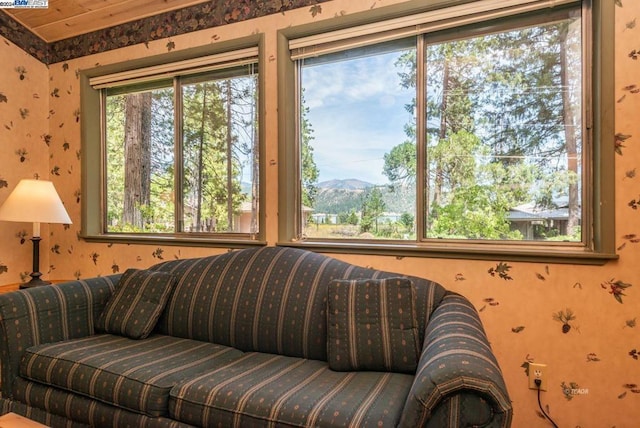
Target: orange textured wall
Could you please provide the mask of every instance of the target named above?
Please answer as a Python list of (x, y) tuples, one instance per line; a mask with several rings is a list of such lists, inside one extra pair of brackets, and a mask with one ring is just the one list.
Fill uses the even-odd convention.
[[(629, 201), (640, 198), (639, 178), (636, 170), (640, 165), (640, 92), (640, 60), (632, 53), (640, 50), (640, 28), (635, 26), (640, 14), (640, 2), (633, 0), (616, 0), (616, 130), (620, 144), (616, 160), (616, 230), (620, 259), (602, 266), (510, 263), (509, 280), (493, 277), (487, 272), (499, 262), (338, 255), (341, 259), (363, 265), (430, 278), (468, 297), (477, 307), (504, 373), (515, 410), (513, 427), (548, 427), (538, 411), (535, 392), (529, 390), (523, 364), (532, 361), (548, 364), (550, 389), (541, 397), (550, 414), (560, 427), (638, 427), (640, 419), (640, 337), (636, 322), (640, 314), (640, 240), (640, 211), (630, 208)], [(123, 270), (128, 267), (145, 267), (164, 259), (190, 257), (221, 252), (226, 249), (90, 244), (76, 238), (80, 225), (81, 182), (79, 153), (81, 149), (79, 115), (80, 102), (77, 70), (154, 54), (227, 40), (256, 32), (265, 33), (267, 93), (266, 102), (267, 167), (267, 240), (272, 244), (277, 240), (277, 121), (276, 29), (399, 3), (403, 0), (336, 0), (322, 4), (320, 10), (306, 8), (157, 41), (51, 65), (47, 71), (11, 46), (0, 43), (0, 55), (5, 59), (0, 68), (10, 79), (0, 89), (10, 100), (0, 103), (3, 124), (26, 125), (21, 132), (0, 129), (1, 178), (11, 182), (44, 170), (56, 184), (74, 222), (69, 230), (57, 225), (50, 226), (52, 234), (44, 249), (53, 268), (50, 278), (90, 277)], [(0, 283), (16, 281), (19, 272), (28, 271), (30, 255), (22, 251), (16, 231), (24, 228), (0, 224), (4, 238), (0, 243), (0, 260), (9, 270), (0, 274)], [(29, 66), (29, 89), (20, 90), (14, 69), (23, 64)], [(611, 293), (610, 283), (619, 280), (630, 284), (619, 302)], [(33, 155), (27, 167), (16, 159), (15, 151), (25, 144)], [(560, 312), (572, 311), (575, 317), (567, 328), (553, 317)], [(24, 121), (17, 109), (27, 105), (40, 120)], [(0, 188), (0, 202), (8, 195), (8, 188)], [(49, 147), (39, 136), (49, 133)]]
[[(48, 158), (49, 154), (49, 74), (46, 66), (8, 41), (0, 39), (0, 78), (0, 202), (4, 201), (22, 178), (33, 178), (37, 176), (47, 180), (50, 174)], [(0, 222), (0, 284), (22, 282), (24, 277), (31, 272), (32, 243), (28, 240), (32, 235), (32, 225), (25, 223)], [(47, 252), (49, 227), (42, 224), (41, 261), (40, 268), (43, 273), (49, 270), (49, 257)]]

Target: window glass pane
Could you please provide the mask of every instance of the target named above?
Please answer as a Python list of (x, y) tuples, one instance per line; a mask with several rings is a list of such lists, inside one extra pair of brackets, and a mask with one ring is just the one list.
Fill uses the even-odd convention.
[(217, 78), (205, 76), (190, 80), (182, 86), (183, 136), (183, 231), (187, 232), (246, 233), (258, 233), (258, 171), (257, 74), (245, 75), (233, 77)]
[(582, 211), (582, 102), (581, 25), (579, 17), (476, 37), (431, 44), (426, 47), (427, 96), (426, 126), (427, 140), (426, 238), (538, 240), (580, 241)]
[[(106, 158), (106, 178), (107, 232), (146, 233), (258, 233), (258, 175), (257, 78), (253, 65), (226, 69), (171, 80), (155, 81), (105, 90)], [(174, 88), (179, 88), (180, 109), (176, 109)], [(176, 140), (176, 135), (182, 135), (182, 140)]]
[(415, 168), (415, 38), (396, 42), (381, 44), (301, 61), (300, 72), (301, 91), (300, 110), (301, 195), (303, 224), (303, 235), (309, 238), (350, 239), (416, 239), (415, 215), (416, 199)]
[(173, 89), (169, 87), (137, 92), (107, 92), (106, 103), (106, 201), (107, 211), (106, 226), (107, 232), (140, 232), (157, 233), (174, 231), (173, 175), (174, 169), (174, 148)]

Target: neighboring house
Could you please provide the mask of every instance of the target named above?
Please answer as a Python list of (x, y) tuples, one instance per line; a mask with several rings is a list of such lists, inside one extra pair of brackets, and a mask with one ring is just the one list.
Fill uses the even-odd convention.
[(251, 233), (252, 209), (252, 202), (243, 202), (240, 206), (239, 212), (234, 214), (234, 232), (239, 233)]
[(533, 201), (510, 209), (507, 217), (511, 225), (511, 230), (517, 230), (521, 232), (525, 240), (542, 239), (539, 232), (554, 230), (554, 234), (561, 235), (566, 235), (569, 216), (568, 203), (568, 198), (561, 198), (553, 200), (555, 208), (550, 208), (538, 207)]
[[(315, 224), (338, 224), (338, 215), (336, 214), (322, 213), (315, 213), (310, 215), (311, 218)], [(309, 209), (310, 211), (314, 211), (311, 209)], [(305, 216), (305, 218), (307, 217), (309, 216)]]

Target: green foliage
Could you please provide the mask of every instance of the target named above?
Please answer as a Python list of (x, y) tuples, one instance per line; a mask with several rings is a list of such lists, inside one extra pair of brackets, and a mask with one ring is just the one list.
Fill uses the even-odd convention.
[[(580, 211), (578, 196), (569, 189), (579, 187), (578, 169), (569, 162), (561, 163), (562, 159), (579, 153), (579, 149), (571, 146), (575, 138), (572, 113), (572, 104), (580, 105), (579, 90), (571, 80), (570, 67), (579, 62), (579, 48), (575, 49), (576, 36), (570, 33), (566, 22), (555, 23), (429, 45), (426, 51), (427, 71), (426, 127), (428, 188), (427, 236), (460, 239), (523, 239), (522, 233), (511, 230), (508, 218), (509, 209), (533, 201), (540, 210), (558, 208), (555, 202), (564, 197), (569, 199), (570, 212)], [(415, 181), (417, 153), (416, 144), (416, 120), (406, 124), (405, 130), (408, 140), (393, 147), (384, 157), (384, 172), (393, 186), (399, 183)], [(403, 55), (396, 63), (403, 87), (415, 87), (417, 65), (415, 51)], [(581, 240), (579, 225), (572, 224), (567, 236), (558, 237), (558, 229), (538, 228), (537, 238)], [(406, 108), (410, 112), (416, 109), (415, 98)]]
[[(217, 80), (211, 76), (205, 76), (182, 86), (182, 118), (176, 118), (173, 103), (174, 94), (171, 86), (152, 90), (151, 118), (151, 176), (148, 199), (149, 203), (137, 204), (134, 208), (142, 219), (142, 224), (135, 225), (124, 222), (124, 202), (126, 192), (139, 192), (139, 189), (126, 188), (124, 142), (127, 130), (125, 104), (127, 93), (107, 95), (107, 227), (110, 232), (145, 233), (170, 233), (176, 231), (176, 201), (180, 205), (183, 215), (184, 231), (220, 232), (235, 231), (234, 219), (239, 214), (241, 203), (251, 199), (242, 189), (243, 167), (253, 168), (253, 162), (257, 157), (256, 80), (255, 76), (243, 76)], [(176, 120), (182, 122), (182, 165), (176, 165), (174, 131)], [(175, 182), (181, 183), (183, 200), (176, 200)], [(257, 174), (253, 174), (252, 188), (257, 185)]]
[(376, 232), (378, 231), (378, 217), (384, 212), (386, 205), (383, 200), (382, 193), (379, 187), (373, 187), (367, 191), (364, 197), (362, 208), (362, 217), (360, 225), (361, 233), (370, 232), (373, 230)]
[(458, 188), (446, 205), (434, 205), (432, 212), (433, 221), (429, 230), (429, 236), (441, 238), (468, 239), (521, 239), (520, 231), (510, 231), (510, 225), (507, 219), (507, 210), (500, 200), (496, 200), (492, 186), (473, 185)]
[(359, 221), (359, 220), (358, 216), (354, 210), (349, 211), (351, 212), (345, 213), (345, 212), (338, 214), (338, 223), (340, 224), (357, 225)]
[(407, 141), (392, 148), (390, 152), (384, 155), (384, 163), (383, 172), (388, 178), (393, 185), (400, 183), (402, 184), (415, 182), (416, 174), (416, 147), (415, 142)]
[(315, 205), (318, 192), (317, 185), (319, 174), (319, 170), (315, 162), (313, 155), (313, 149), (312, 142), (314, 139), (312, 126), (308, 119), (309, 108), (305, 104), (304, 95), (301, 101), (301, 113), (300, 152), (302, 193), (301, 200), (303, 206), (310, 207), (314, 207)]
[(173, 232), (173, 220), (174, 214), (172, 190), (173, 186), (173, 140), (173, 117), (166, 112), (172, 110), (173, 94), (171, 89), (159, 89), (152, 92), (151, 178), (149, 204), (138, 204), (134, 207), (142, 216), (143, 224), (136, 226), (123, 222), (125, 189), (125, 164), (124, 147), (126, 123), (125, 108), (126, 94), (107, 96), (107, 143), (107, 223), (109, 232), (141, 233), (146, 232)]
[[(455, 34), (444, 32), (442, 38), (433, 39), (425, 36), (424, 52), (404, 47), (396, 52), (395, 66), (402, 89), (420, 88), (425, 91), (404, 107), (413, 117), (404, 124), (405, 137), (391, 143), (384, 155), (383, 175), (388, 179), (388, 185), (354, 190), (318, 188), (319, 169), (313, 158), (313, 128), (308, 118), (309, 110), (302, 95), (300, 118), (301, 201), (304, 206), (315, 210), (317, 224), (308, 231), (316, 237), (354, 237), (357, 232), (370, 234), (375, 238), (405, 239), (416, 234), (416, 224), (425, 226), (425, 238), (513, 240), (534, 239), (581, 241), (581, 200), (582, 152), (581, 47), (578, 20), (554, 18), (550, 23), (523, 25), (517, 19), (483, 33), (477, 28)], [(525, 210), (524, 205), (541, 213), (540, 225), (530, 222), (519, 232), (520, 223), (511, 219), (517, 210)], [(355, 58), (389, 54), (390, 44), (345, 53), (344, 57)], [(555, 216), (543, 217), (543, 211), (562, 209), (569, 213), (569, 220), (559, 226)], [(330, 215), (331, 220), (318, 218), (318, 212)], [(369, 111), (365, 108), (361, 113), (364, 118)], [(387, 208), (393, 215), (383, 215)], [(333, 225), (334, 214), (339, 224)]]
[(400, 224), (405, 228), (407, 232), (412, 233), (415, 225), (415, 216), (412, 214), (405, 212), (401, 214), (400, 220)]

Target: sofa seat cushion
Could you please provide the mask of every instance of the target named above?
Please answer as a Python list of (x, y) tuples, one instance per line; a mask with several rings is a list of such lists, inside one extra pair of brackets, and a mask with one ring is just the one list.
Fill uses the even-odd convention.
[[(166, 417), (151, 417), (106, 404), (87, 397), (36, 382), (31, 381), (18, 377), (13, 384), (13, 396), (16, 401), (11, 401), (11, 411), (24, 415), (29, 413), (29, 418), (37, 420), (36, 415), (44, 413), (46, 419), (39, 419), (43, 423), (51, 427), (82, 428), (97, 427), (138, 428), (145, 427), (152, 428), (195, 428), (190, 425), (182, 423)], [(16, 426), (8, 426), (0, 423), (0, 427), (9, 428), (19, 428)], [(4, 403), (0, 400), (0, 406)]]
[(176, 386), (171, 392), (170, 413), (173, 418), (192, 425), (236, 427), (252, 426), (311, 427), (357, 426), (361, 427), (396, 426), (413, 379), (411, 375), (387, 372), (338, 372), (330, 370), (327, 362), (261, 353), (248, 353), (229, 364)]
[(67, 341), (35, 346), (28, 349), (21, 362), (20, 373), (25, 378), (97, 399), (112, 405), (150, 416), (164, 416), (168, 414), (169, 392), (173, 386), (185, 380), (224, 365), (240, 357), (243, 353), (232, 348), (210, 343), (154, 334), (143, 340), (134, 340), (125, 337), (105, 334)]

